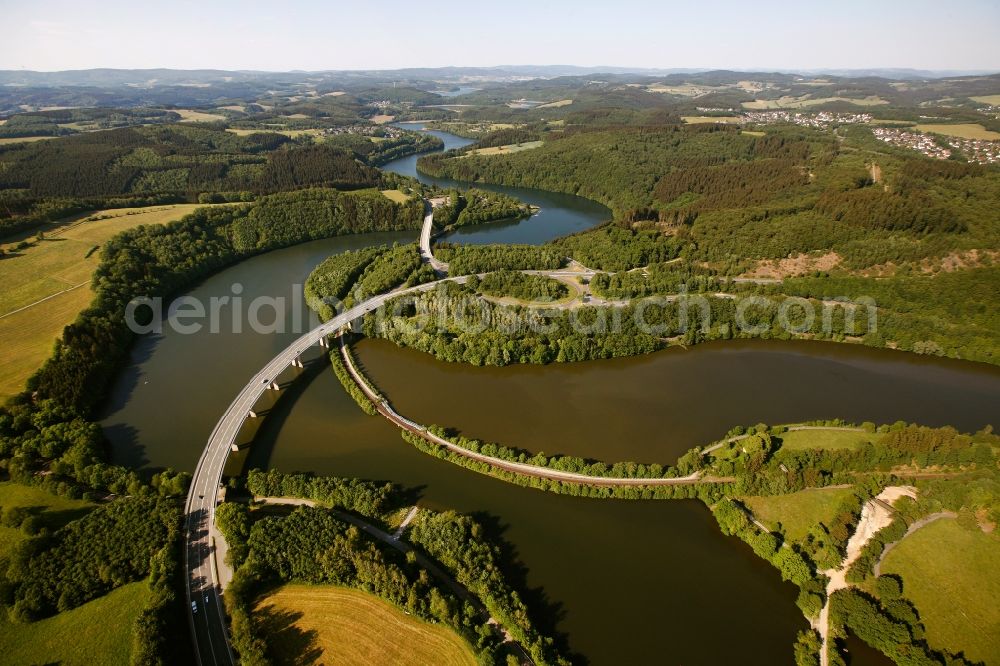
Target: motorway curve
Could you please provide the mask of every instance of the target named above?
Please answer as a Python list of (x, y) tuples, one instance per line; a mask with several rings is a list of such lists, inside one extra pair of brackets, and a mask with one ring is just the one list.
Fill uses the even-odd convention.
[[(235, 663), (228, 635), (227, 622), (221, 597), (214, 553), (216, 540), (222, 538), (214, 528), (214, 510), (218, 503), (225, 464), (243, 424), (262, 395), (276, 385), (276, 378), (296, 362), (305, 351), (366, 314), (375, 311), (388, 301), (399, 296), (427, 291), (446, 281), (464, 283), (468, 276), (446, 278), (381, 294), (356, 305), (303, 335), (272, 359), (250, 379), (229, 406), (213, 430), (195, 470), (185, 506), (184, 559), (187, 580), (186, 589), (187, 602), (191, 608), (189, 618), (197, 662), (202, 666)], [(697, 476), (668, 479), (615, 479), (590, 476), (508, 461), (471, 452), (429, 432), (425, 428), (399, 415), (382, 399), (375, 402), (382, 414), (400, 426), (464, 456), (521, 474), (558, 480), (606, 486), (669, 485), (697, 482)], [(419, 242), (421, 255), (440, 275), (447, 272), (449, 265), (434, 258), (430, 245), (434, 213), (429, 209), (423, 223)], [(565, 279), (571, 274), (565, 270), (524, 272)], [(356, 379), (367, 392), (367, 385), (357, 372)], [(355, 369), (348, 358), (348, 367), (356, 374)]]
[[(232, 402), (213, 430), (194, 473), (185, 507), (185, 542), (184, 547), (187, 603), (191, 606), (190, 621), (198, 664), (233, 664), (234, 659), (229, 643), (225, 616), (217, 582), (218, 575), (214, 568), (214, 539), (219, 536), (214, 532), (214, 509), (217, 504), (224, 467), (240, 429), (261, 396), (273, 386), (278, 375), (290, 366), (308, 349), (364, 315), (377, 309), (389, 300), (398, 296), (433, 289), (441, 280), (378, 295), (353, 307), (305, 334), (272, 359), (252, 377)], [(465, 282), (465, 277), (451, 279), (457, 282)]]

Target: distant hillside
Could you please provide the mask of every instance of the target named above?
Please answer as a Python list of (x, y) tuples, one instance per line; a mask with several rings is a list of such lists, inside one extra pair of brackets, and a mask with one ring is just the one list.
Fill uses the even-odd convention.
[[(273, 82), (282, 83), (299, 80), (307, 75), (312, 79), (348, 82), (360, 79), (446, 81), (473, 78), (501, 80), (519, 77), (542, 78), (604, 74), (658, 76), (703, 74), (716, 71), (709, 68), (661, 68), (606, 66), (585, 67), (570, 65), (512, 65), (491, 67), (408, 68), (391, 70), (346, 71), (342, 70), (274, 72), (257, 71), (146, 69), (93, 69), (44, 72), (25, 70), (0, 70), (0, 86), (48, 87), (71, 86), (120, 87), (196, 86), (200, 85)], [(769, 72), (738, 70), (730, 71), (741, 76), (765, 77), (769, 74), (798, 75), (823, 75), (850, 78), (875, 77), (898, 80), (929, 79), (990, 74), (986, 71), (938, 71), (907, 69), (874, 68), (859, 70), (773, 70)]]

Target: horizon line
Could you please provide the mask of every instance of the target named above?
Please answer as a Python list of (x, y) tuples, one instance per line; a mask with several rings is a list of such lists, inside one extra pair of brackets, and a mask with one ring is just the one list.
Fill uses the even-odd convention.
[(634, 73), (639, 74), (647, 72), (697, 73), (724, 72), (728, 71), (742, 73), (802, 73), (890, 71), (948, 73), (965, 73), (969, 75), (989, 75), (1000, 74), (1000, 68), (933, 68), (910, 66), (879, 66), (857, 67), (830, 66), (797, 68), (785, 66), (779, 67), (717, 67), (679, 66), (586, 65), (566, 64), (502, 64), (498, 65), (439, 65), (367, 68), (271, 69), (211, 67), (183, 67), (161, 66), (132, 67), (120, 66), (101, 66), (78, 68), (50, 69), (34, 69), (26, 67), (12, 68), (0, 66), (0, 72), (51, 74), (104, 70), (119, 71), (148, 71), (161, 70), (179, 72), (202, 72), (209, 71), (264, 74), (298, 73), (309, 74), (343, 72), (395, 72), (420, 70), (475, 69), (482, 70), (510, 70), (528, 68), (571, 68), (600, 73), (605, 70), (609, 73)]

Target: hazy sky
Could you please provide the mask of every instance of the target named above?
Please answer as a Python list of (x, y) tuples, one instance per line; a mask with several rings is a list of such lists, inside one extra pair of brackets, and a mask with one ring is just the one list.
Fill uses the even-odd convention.
[(1000, 69), (1000, 0), (835, 0), (831, 2), (751, 0), (669, 1), (508, 0), (490, 3), (429, 0), (278, 1), (218, 0), (152, 2), (141, 0), (0, 0), (5, 35), (0, 43), (0, 69), (152, 68), (157, 67), (282, 70), (361, 69), (456, 65), (550, 64), (761, 69), (906, 67), (928, 69)]

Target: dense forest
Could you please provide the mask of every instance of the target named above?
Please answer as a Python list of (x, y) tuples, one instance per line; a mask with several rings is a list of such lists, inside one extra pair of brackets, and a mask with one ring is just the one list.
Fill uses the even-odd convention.
[(80, 211), (103, 207), (135, 206), (186, 201), (216, 202), (253, 200), (257, 195), (310, 187), (326, 187), (348, 190), (394, 185), (398, 177), (384, 174), (372, 166), (405, 154), (435, 148), (439, 140), (411, 133), (380, 142), (357, 136), (369, 149), (342, 141), (312, 142), (311, 138), (295, 139), (273, 131), (237, 135), (224, 129), (183, 125), (155, 125), (83, 133), (53, 141), (0, 145), (0, 234), (5, 235)]
[[(740, 273), (753, 259), (779, 258), (817, 250), (834, 250), (850, 269), (938, 256), (958, 248), (997, 247), (1000, 237), (987, 203), (1000, 197), (1000, 173), (996, 169), (939, 162), (920, 156), (886, 150), (868, 134), (839, 144), (829, 133), (801, 127), (768, 126), (766, 136), (757, 136), (718, 124), (580, 128), (546, 133), (542, 148), (499, 156), (468, 155), (474, 147), (422, 157), (418, 167), (429, 175), (566, 192), (594, 199), (613, 208), (618, 225), (639, 233), (631, 239), (619, 234), (611, 241), (608, 228), (584, 232), (576, 243), (580, 258), (598, 262), (597, 251), (609, 256), (604, 265), (622, 270), (680, 255)], [(648, 250), (628, 257), (634, 243), (666, 246), (650, 258)]]
[(304, 292), (307, 305), (316, 312), (325, 321), (335, 316), (334, 306), (346, 299), (360, 276), (371, 263), (385, 252), (385, 246), (379, 246), (353, 251), (349, 251), (330, 256), (314, 268), (305, 282)]
[(419, 228), (423, 215), (423, 203), (418, 199), (412, 199), (403, 204), (395, 203), (374, 189), (348, 193), (326, 188), (316, 188), (261, 197), (245, 216), (234, 221), (230, 233), (234, 248), (241, 252), (251, 252), (285, 246), (302, 241), (347, 234), (381, 231), (395, 231)]
[(12, 507), (3, 512), (4, 527), (16, 527), (17, 521), (28, 538), (15, 544), (0, 559), (0, 602), (11, 623), (28, 623), (75, 608), (125, 584), (146, 579), (149, 597), (136, 617), (115, 620), (131, 622), (132, 635), (130, 663), (139, 666), (183, 661), (189, 657), (187, 643), (180, 640), (188, 630), (183, 618), (183, 603), (176, 584), (180, 570), (178, 541), (181, 511), (176, 497), (186, 492), (186, 481), (161, 483), (162, 475), (157, 475), (153, 487), (137, 482), (128, 495), (99, 504), (55, 531), (39, 524), (38, 517), (25, 510)]
[(683, 241), (654, 229), (636, 229), (630, 224), (605, 224), (595, 229), (558, 239), (551, 244), (554, 248), (592, 269), (610, 271), (624, 271), (676, 259), (684, 245)]
[(465, 285), (471, 290), (497, 297), (507, 296), (526, 301), (536, 300), (547, 301), (554, 301), (568, 296), (569, 291), (566, 285), (556, 280), (542, 276), (507, 270), (501, 270), (484, 275), (482, 279), (472, 275)]
[(335, 316), (334, 307), (340, 302), (348, 307), (371, 297), (401, 286), (411, 286), (437, 279), (433, 269), (422, 261), (416, 244), (395, 245), (391, 247), (381, 246), (332, 256), (317, 266), (308, 277), (304, 289), (307, 302), (325, 321)]
[(443, 147), (443, 142), (435, 136), (423, 133), (407, 132), (398, 137), (386, 137), (375, 134), (373, 138), (356, 134), (349, 133), (334, 135), (324, 139), (324, 145), (342, 148), (352, 151), (358, 158), (371, 166), (380, 166), (394, 160), (411, 154), (438, 150)]
[(452, 189), (447, 191), (447, 202), (434, 209), (434, 224), (446, 228), (455, 228), (492, 221), (525, 217), (531, 214), (529, 207), (521, 203), (511, 196), (500, 193), (496, 193), (474, 188), (463, 191)]
[(540, 634), (531, 621), (529, 611), (503, 574), (506, 565), (499, 545), (471, 518), (452, 513), (439, 514), (425, 509), (411, 527), (406, 539), (472, 595), (457, 595), (454, 588), (423, 568), (415, 558), (403, 555), (345, 521), (342, 515), (326, 507), (338, 507), (358, 514), (377, 525), (383, 525), (389, 511), (406, 501), (399, 490), (360, 481), (252, 470), (248, 478), (248, 489), (256, 496), (301, 497), (319, 502), (319, 507), (300, 507), (284, 515), (258, 511), (234, 503), (219, 507), (219, 526), (230, 543), (232, 564), (237, 568), (233, 583), (225, 594), (232, 617), (233, 641), (243, 663), (269, 664), (271, 656), (251, 614), (254, 598), (271, 583), (293, 581), (356, 587), (383, 598), (419, 617), (449, 626), (473, 644), (484, 663), (504, 664), (511, 647), (487, 621), (489, 616), (497, 619), (539, 664), (565, 663), (551, 639)]
[(565, 262), (565, 256), (556, 249), (543, 247), (524, 245), (462, 245), (443, 243), (435, 247), (435, 257), (448, 263), (450, 272), (455, 275), (474, 274), (502, 270), (550, 270), (562, 267)]
[(12, 616), (20, 621), (29, 621), (74, 608), (123, 584), (149, 575), (152, 556), (177, 536), (180, 519), (180, 508), (174, 503), (153, 498), (135, 497), (115, 501), (94, 510), (82, 518), (71, 523), (54, 535), (26, 542), (14, 554), (5, 573), (5, 582), (13, 588)]
[(480, 365), (506, 365), (512, 363), (535, 363), (562, 362), (636, 355), (653, 351), (663, 345), (657, 338), (640, 330), (631, 314), (604, 308), (583, 308), (575, 310), (546, 310), (498, 305), (479, 298), (467, 287), (449, 283), (444, 287), (417, 296), (411, 308), (392, 310), (400, 314), (390, 317), (367, 314), (363, 323), (366, 335), (385, 338), (398, 344), (434, 354), (438, 359)]
[[(816, 290), (814, 281), (791, 282), (789, 288), (726, 283), (725, 288), (736, 295), (716, 294), (717, 278), (699, 274), (688, 280), (685, 273), (668, 268), (652, 271), (649, 279), (629, 274), (594, 278), (595, 292), (610, 297), (638, 297), (626, 307), (586, 306), (567, 310), (498, 305), (476, 297), (476, 291), (490, 293), (481, 286), (506, 279), (493, 276), (418, 295), (411, 307), (396, 310), (393, 318), (366, 316), (366, 333), (431, 353), (443, 360), (495, 365), (576, 361), (642, 354), (676, 343), (688, 344), (737, 338), (846, 340), (876, 347), (889, 347), (913, 352), (997, 363), (1000, 346), (993, 314), (972, 302), (948, 297), (952, 289), (975, 293), (978, 288), (988, 292), (997, 278), (991, 271), (958, 273), (948, 279), (934, 278), (895, 279), (878, 282), (881, 291), (867, 293), (847, 282), (843, 291)], [(557, 287), (552, 293), (538, 284), (520, 289), (508, 280), (493, 293), (534, 297), (563, 293)], [(933, 295), (932, 307), (919, 307), (919, 299), (926, 299)], [(741, 301), (740, 294), (752, 300)]]

